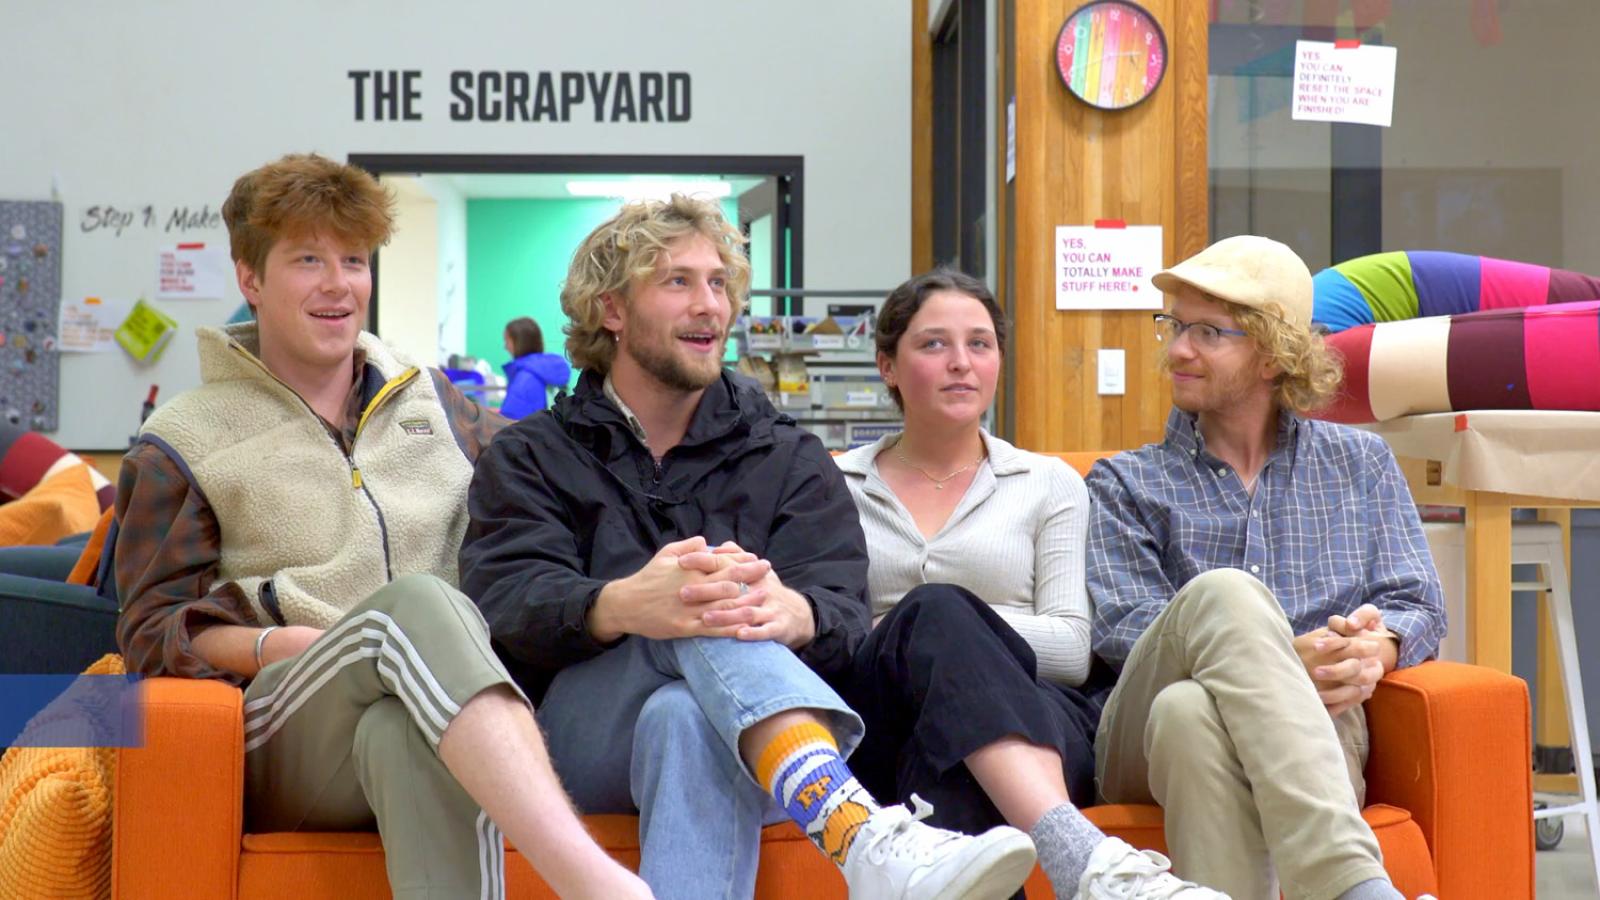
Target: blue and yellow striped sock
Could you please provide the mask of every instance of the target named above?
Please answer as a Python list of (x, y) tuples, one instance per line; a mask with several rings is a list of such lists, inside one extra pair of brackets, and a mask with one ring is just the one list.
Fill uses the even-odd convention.
[(785, 729), (757, 755), (756, 776), (789, 815), (835, 863), (842, 866), (860, 827), (880, 807), (849, 770), (832, 735), (819, 724), (808, 722)]

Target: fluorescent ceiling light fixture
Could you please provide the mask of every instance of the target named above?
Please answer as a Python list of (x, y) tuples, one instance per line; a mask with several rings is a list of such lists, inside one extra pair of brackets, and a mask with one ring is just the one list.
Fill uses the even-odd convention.
[(709, 199), (719, 199), (731, 196), (732, 186), (730, 182), (713, 180), (677, 181), (637, 180), (633, 181), (569, 181), (566, 186), (568, 193), (577, 197), (594, 197), (619, 198), (626, 201), (645, 200), (667, 200), (674, 193)]

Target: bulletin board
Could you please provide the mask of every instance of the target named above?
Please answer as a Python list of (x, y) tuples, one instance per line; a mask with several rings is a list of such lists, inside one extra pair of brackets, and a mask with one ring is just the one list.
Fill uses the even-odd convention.
[(51, 201), (0, 201), (0, 416), (10, 423), (38, 431), (56, 430), (59, 410), (59, 360), (55, 332), (59, 318), (62, 284), (61, 273), (63, 206)]

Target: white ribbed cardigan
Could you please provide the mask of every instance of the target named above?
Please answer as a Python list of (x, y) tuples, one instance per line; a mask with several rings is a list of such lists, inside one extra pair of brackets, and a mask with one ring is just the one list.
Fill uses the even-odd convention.
[(900, 439), (897, 433), (836, 458), (858, 508), (870, 555), (869, 584), (874, 617), (884, 614), (917, 584), (950, 583), (966, 588), (991, 605), (1035, 650), (1040, 677), (1073, 687), (1084, 682), (1090, 663), (1090, 606), (1085, 587), (1085, 553), (1089, 498), (1082, 478), (1063, 461), (1020, 450), (983, 431), (988, 457), (950, 518), (932, 539), (923, 538), (910, 514), (878, 472), (875, 457)]

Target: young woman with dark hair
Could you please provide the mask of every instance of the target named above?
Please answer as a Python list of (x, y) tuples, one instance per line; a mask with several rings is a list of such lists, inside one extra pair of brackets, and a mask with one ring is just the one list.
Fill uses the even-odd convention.
[(571, 367), (560, 354), (545, 353), (542, 332), (537, 322), (528, 317), (520, 317), (507, 324), (504, 335), (505, 347), (514, 358), (504, 366), (508, 379), (507, 391), (499, 412), (508, 418), (518, 419), (548, 407), (547, 388), (566, 386), (571, 379)]
[(843, 696), (867, 723), (866, 737), (851, 760), (859, 778), (873, 791), (903, 799), (914, 792), (932, 801), (942, 826), (975, 834), (1003, 822), (1032, 833), (1042, 866), (1060, 897), (1214, 898), (1218, 895), (1172, 877), (1166, 859), (1102, 834), (1073, 805), (1094, 801), (1094, 732), (1100, 708), (1091, 683), (1090, 612), (1084, 576), (1088, 497), (1082, 478), (1059, 459), (1022, 451), (985, 431), (980, 424), (993, 399), (1007, 338), (1004, 315), (983, 282), (953, 270), (937, 270), (903, 284), (886, 298), (875, 336), (879, 371), (905, 418), (904, 431), (839, 458), (867, 535), (874, 628), (856, 658)]

